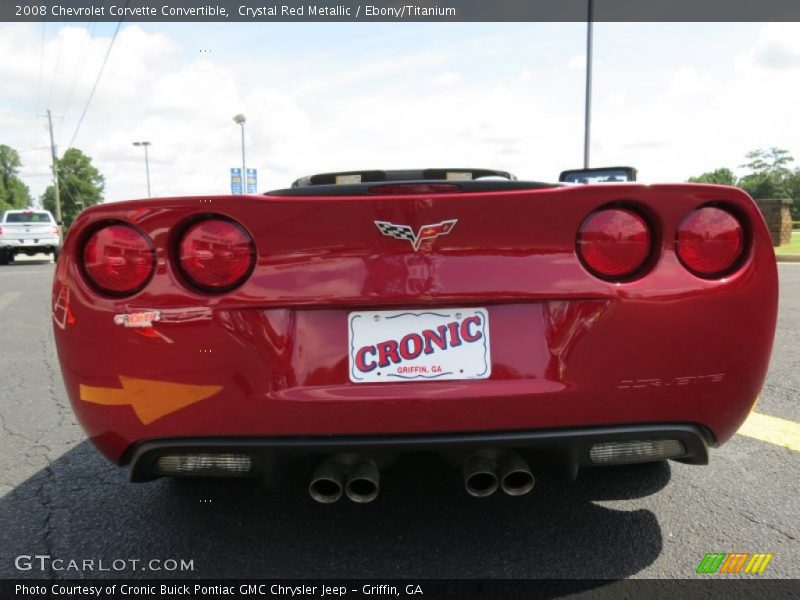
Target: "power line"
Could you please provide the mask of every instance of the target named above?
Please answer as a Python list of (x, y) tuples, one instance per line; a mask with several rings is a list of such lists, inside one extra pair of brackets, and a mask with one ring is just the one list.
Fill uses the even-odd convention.
[(40, 48), (40, 61), (37, 88), (37, 94), (35, 118), (34, 143), (38, 145), (41, 135), (41, 131), (38, 126), (39, 123), (41, 91), (42, 76), (45, 50), (46, 26), (46, 21), (42, 21), (42, 32)]
[(76, 65), (71, 84), (69, 89), (67, 101), (63, 114), (66, 115), (70, 107), (75, 87), (79, 78), (82, 74), (88, 52), (88, 48), (92, 38), (97, 22), (91, 22), (91, 27), (89, 30), (88, 36), (85, 40), (80, 57)]
[[(82, 123), (84, 119), (94, 95), (117, 36), (123, 21), (122, 18), (117, 24), (114, 34), (107, 50), (96, 79), (86, 103), (86, 104), (77, 124), (75, 131), (68, 147), (73, 147), (74, 142), (79, 132)], [(125, 4), (121, 12), (124, 12), (131, 0), (126, 0)]]
[(57, 55), (50, 83), (48, 95), (47, 106), (51, 106), (51, 101), (56, 79), (58, 74), (58, 71), (64, 38), (64, 33), (63, 28), (66, 24), (66, 22), (62, 22), (62, 28), (58, 32), (59, 42), (57, 50)]
[(40, 105), (41, 87), (42, 77), (44, 58), (44, 53), (46, 30), (46, 21), (42, 21), (42, 32), (40, 50), (40, 61), (37, 88), (36, 119), (38, 120)]

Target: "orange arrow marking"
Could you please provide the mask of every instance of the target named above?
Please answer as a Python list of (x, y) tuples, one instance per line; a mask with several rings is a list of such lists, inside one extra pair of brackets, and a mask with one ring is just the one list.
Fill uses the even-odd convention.
[(146, 425), (173, 412), (210, 397), (219, 392), (223, 386), (205, 386), (150, 380), (119, 376), (122, 388), (111, 388), (80, 385), (80, 400), (96, 404), (112, 406), (130, 405), (141, 422)]

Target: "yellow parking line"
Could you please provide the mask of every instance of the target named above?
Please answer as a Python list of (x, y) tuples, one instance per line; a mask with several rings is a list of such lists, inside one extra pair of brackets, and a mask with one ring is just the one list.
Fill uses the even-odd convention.
[(0, 311), (12, 302), (22, 294), (19, 292), (8, 292), (0, 295)]
[(738, 434), (784, 447), (794, 451), (800, 452), (800, 423), (755, 412), (751, 412), (749, 417), (739, 429)]

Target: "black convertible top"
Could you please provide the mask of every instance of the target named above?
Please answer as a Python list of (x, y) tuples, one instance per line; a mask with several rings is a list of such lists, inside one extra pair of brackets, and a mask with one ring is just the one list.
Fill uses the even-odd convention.
[(386, 182), (443, 180), (448, 181), (469, 181), (487, 177), (497, 177), (513, 181), (517, 178), (509, 172), (491, 169), (451, 168), (437, 168), (435, 169), (386, 170), (372, 170), (337, 172), (317, 174), (301, 178), (292, 183), (292, 187), (304, 187), (318, 185)]
[(463, 168), (433, 168), (427, 169), (393, 170), (372, 170), (337, 172), (317, 174), (297, 179), (290, 188), (267, 192), (268, 195), (301, 196), (329, 196), (362, 195), (390, 193), (434, 193), (491, 191), (522, 189), (534, 189), (557, 186), (558, 184), (535, 182), (518, 181), (514, 175), (506, 171), (491, 169)]

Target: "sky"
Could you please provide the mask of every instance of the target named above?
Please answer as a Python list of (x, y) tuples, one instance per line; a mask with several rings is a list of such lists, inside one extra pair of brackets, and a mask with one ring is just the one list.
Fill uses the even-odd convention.
[[(245, 113), (247, 166), (259, 169), (259, 192), (286, 187), (299, 176), (338, 170), (446, 167), (482, 167), (509, 170), (521, 179), (554, 181), (561, 171), (583, 165), (585, 23), (162, 23), (122, 24), (101, 77), (96, 79), (117, 24), (5, 23), (0, 24), (0, 141), (19, 150), (24, 165), (19, 173), (36, 198), (51, 183), (46, 110), (51, 109), (59, 156), (72, 144), (90, 156), (106, 179), (105, 201), (145, 197), (147, 192), (143, 149), (131, 143), (148, 140), (153, 196), (224, 194), (230, 191), (230, 167), (241, 166), (241, 136), (233, 115)], [(738, 168), (750, 150), (778, 145), (800, 158), (800, 23), (599, 23), (595, 26), (591, 166), (629, 165), (638, 168), (640, 181), (654, 182), (680, 181), (718, 167)], [(96, 80), (97, 87), (79, 129), (78, 124)]]

